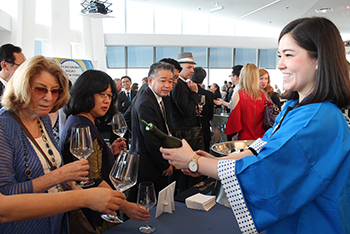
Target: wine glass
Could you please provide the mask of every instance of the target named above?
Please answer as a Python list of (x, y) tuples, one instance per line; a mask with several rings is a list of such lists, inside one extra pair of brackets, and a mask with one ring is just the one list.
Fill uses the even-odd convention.
[(198, 106), (199, 104), (202, 108), (204, 106), (206, 102), (205, 101), (205, 95), (201, 95), (200, 102), (199, 100)]
[[(132, 154), (126, 151), (121, 151), (116, 159), (112, 169), (109, 176), (110, 179), (117, 191), (123, 192), (130, 188), (136, 184), (138, 175), (139, 159), (139, 154)], [(122, 213), (120, 210), (120, 218), (117, 216), (106, 214), (102, 214), (101, 217), (107, 221), (114, 223), (123, 223), (122, 217)]]
[[(205, 95), (201, 95), (200, 100), (198, 102), (198, 113), (200, 109), (203, 108), (204, 104), (205, 106)], [(196, 116), (203, 117), (200, 113)]]
[[(157, 204), (157, 200), (153, 182), (149, 182), (145, 181), (147, 182), (141, 182), (138, 187), (138, 189), (137, 204), (138, 204), (142, 207), (148, 211)], [(148, 224), (148, 221), (146, 221), (146, 225), (140, 226), (138, 230), (142, 233), (151, 233), (155, 231), (156, 229), (155, 227)]]
[(118, 113), (113, 116), (112, 123), (112, 127), (114, 134), (118, 135), (123, 138), (127, 130), (127, 126), (125, 120), (123, 116), (119, 111)]
[[(70, 152), (77, 158), (80, 160), (82, 159), (86, 159), (91, 155), (94, 150), (93, 147), (93, 143), (89, 126), (81, 126), (77, 127), (73, 127), (71, 130), (70, 148)], [(95, 181), (83, 181), (76, 185), (82, 187), (88, 187), (93, 185)]]

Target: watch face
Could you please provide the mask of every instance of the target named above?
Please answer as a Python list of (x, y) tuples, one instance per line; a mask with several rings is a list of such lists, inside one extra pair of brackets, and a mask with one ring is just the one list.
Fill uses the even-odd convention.
[(189, 167), (190, 171), (195, 172), (197, 172), (198, 169), (197, 164), (196, 162), (192, 161), (189, 162)]

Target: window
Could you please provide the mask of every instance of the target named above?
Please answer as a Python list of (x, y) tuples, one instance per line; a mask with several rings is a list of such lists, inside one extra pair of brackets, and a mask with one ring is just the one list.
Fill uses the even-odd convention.
[(128, 57), (128, 67), (131, 68), (149, 68), (153, 63), (153, 47), (128, 47), (128, 53), (127, 51)]
[(259, 67), (269, 69), (275, 69), (276, 67), (277, 51), (274, 49), (260, 49), (259, 52)]
[(35, 40), (34, 51), (34, 55), (42, 55), (42, 45), (41, 41), (37, 40)]
[(209, 57), (209, 64), (210, 68), (231, 68), (233, 63), (233, 52), (232, 48), (210, 48)]
[(158, 61), (164, 58), (171, 58), (176, 59), (177, 54), (178, 54), (181, 52), (181, 48), (179, 47), (156, 47), (156, 61)]
[(256, 54), (256, 49), (238, 49), (240, 48), (234, 50), (236, 51), (235, 55), (235, 65), (243, 65), (243, 66), (248, 63), (252, 63), (255, 64), (257, 63)]
[(126, 64), (125, 63), (125, 47), (107, 46), (106, 49), (107, 67), (108, 68), (125, 68)]

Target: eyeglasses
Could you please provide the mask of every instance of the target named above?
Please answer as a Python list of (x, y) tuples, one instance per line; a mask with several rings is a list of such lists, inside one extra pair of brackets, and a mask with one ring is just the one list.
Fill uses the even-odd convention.
[(48, 88), (39, 87), (36, 87), (32, 88), (36, 94), (40, 96), (44, 96), (50, 91), (52, 96), (55, 98), (59, 96), (64, 92), (62, 88), (57, 88), (50, 90), (46, 89)]
[(115, 96), (114, 94), (111, 94), (99, 93), (102, 98), (107, 98), (111, 100), (116, 97)]

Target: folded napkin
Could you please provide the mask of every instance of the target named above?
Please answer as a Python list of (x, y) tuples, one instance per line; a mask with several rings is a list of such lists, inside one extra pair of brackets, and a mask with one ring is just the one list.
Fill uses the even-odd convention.
[(185, 205), (186, 203), (187, 208), (194, 209), (203, 210), (207, 211), (213, 207), (216, 203), (215, 200), (215, 196), (206, 195), (200, 194), (202, 193), (198, 193), (190, 197), (188, 197), (185, 201)]

